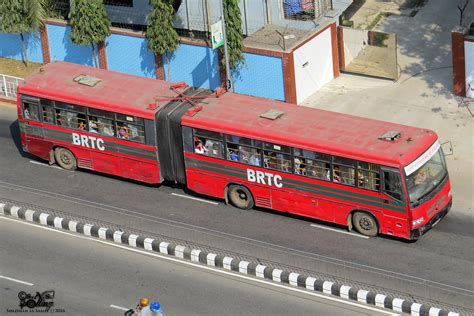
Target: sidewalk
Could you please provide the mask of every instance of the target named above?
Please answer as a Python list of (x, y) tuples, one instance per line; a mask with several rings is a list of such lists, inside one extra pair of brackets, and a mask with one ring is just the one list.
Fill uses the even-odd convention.
[(401, 71), (401, 78), (396, 82), (344, 74), (330, 83), (307, 99), (303, 105), (393, 122), (427, 128), (435, 130), (440, 137), (441, 142), (452, 141), (454, 155), (446, 157), (453, 187), (454, 205), (453, 211), (474, 218), (472, 198), (474, 194), (472, 178), (474, 174), (472, 159), (474, 155), (473, 144), (473, 118), (466, 107), (459, 107), (459, 101), (452, 93), (451, 40), (450, 31), (458, 22), (457, 7), (448, 1), (440, 0), (430, 0), (415, 17), (401, 16), (391, 16), (386, 18), (377, 26), (377, 30), (396, 33), (398, 37), (398, 60)]

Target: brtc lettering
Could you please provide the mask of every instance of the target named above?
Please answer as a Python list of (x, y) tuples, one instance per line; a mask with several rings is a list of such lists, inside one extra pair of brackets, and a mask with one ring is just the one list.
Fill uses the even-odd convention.
[(278, 188), (282, 188), (283, 186), (282, 181), (282, 177), (279, 175), (275, 175), (271, 173), (267, 172), (257, 171), (251, 169), (247, 169), (247, 180), (249, 181), (271, 186), (273, 185)]
[(78, 133), (72, 133), (73, 144), (89, 148), (96, 149), (96, 148), (102, 151), (104, 151), (105, 150), (104, 141), (103, 139), (91, 136), (76, 134)]

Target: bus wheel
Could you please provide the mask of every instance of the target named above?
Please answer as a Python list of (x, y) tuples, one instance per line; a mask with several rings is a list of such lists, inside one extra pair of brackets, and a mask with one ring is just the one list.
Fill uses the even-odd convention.
[(353, 224), (357, 231), (363, 235), (367, 236), (374, 237), (377, 235), (378, 231), (378, 225), (375, 219), (371, 214), (364, 212), (356, 212), (353, 216)]
[(229, 187), (228, 194), (229, 199), (233, 205), (241, 209), (245, 209), (247, 210), (252, 208), (254, 204), (253, 198), (249, 190), (245, 187), (243, 186), (233, 185)]
[(59, 166), (67, 170), (75, 170), (77, 166), (76, 159), (72, 152), (70, 150), (63, 148), (56, 148), (54, 152), (56, 162), (57, 162)]

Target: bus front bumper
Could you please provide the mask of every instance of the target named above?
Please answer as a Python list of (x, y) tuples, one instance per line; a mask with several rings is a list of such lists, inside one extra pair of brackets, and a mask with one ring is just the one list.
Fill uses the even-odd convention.
[(410, 239), (415, 240), (427, 232), (437, 224), (446, 216), (450, 209), (452, 205), (452, 198), (447, 205), (434, 216), (424, 225), (419, 227), (419, 228), (411, 230), (410, 237)]

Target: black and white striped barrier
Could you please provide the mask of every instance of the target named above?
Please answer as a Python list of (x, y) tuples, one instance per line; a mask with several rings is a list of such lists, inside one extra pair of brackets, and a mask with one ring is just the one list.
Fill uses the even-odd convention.
[(40, 224), (70, 231), (88, 236), (111, 241), (115, 243), (143, 249), (210, 266), (249, 275), (314, 291), (387, 309), (402, 313), (406, 313), (416, 316), (459, 316), (459, 314), (426, 305), (384, 295), (344, 285), (274, 268), (263, 265), (241, 260), (237, 260), (231, 257), (208, 253), (204, 251), (170, 243), (125, 232), (97, 226), (92, 224), (85, 224), (72, 220), (12, 205), (0, 203), (0, 215), (13, 217)]

